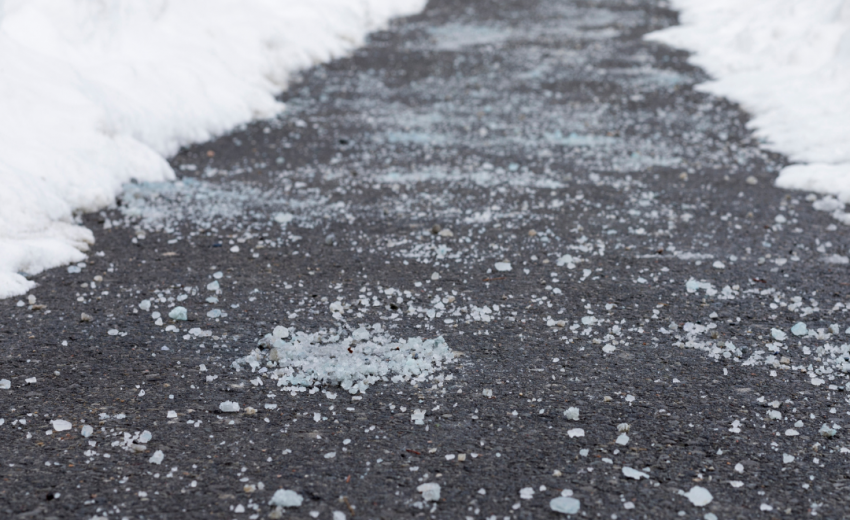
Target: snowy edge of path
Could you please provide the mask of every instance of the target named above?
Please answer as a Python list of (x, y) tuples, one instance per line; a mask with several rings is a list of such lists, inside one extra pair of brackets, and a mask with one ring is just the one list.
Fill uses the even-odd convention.
[(753, 115), (751, 125), (768, 148), (788, 156), (793, 163), (780, 172), (776, 184), (779, 188), (803, 190), (836, 195), (842, 202), (850, 202), (850, 55), (850, 0), (751, 0), (744, 2), (737, 0), (672, 0), (671, 7), (679, 11), (682, 24), (649, 34), (646, 38), (692, 52), (691, 63), (704, 69), (715, 79), (700, 86), (700, 90), (734, 100)]
[(74, 222), (74, 211), (94, 211), (112, 203), (126, 181), (165, 181), (176, 177), (165, 159), (184, 145), (204, 141), (254, 119), (274, 116), (284, 108), (274, 97), (285, 89), (291, 73), (344, 55), (363, 43), (366, 34), (383, 26), (390, 18), (414, 14), (424, 8), (426, 0), (299, 0), (280, 2), (264, 0), (156, 0), (140, 3), (87, 0), (0, 0), (0, 235), (0, 299), (23, 294), (36, 285), (25, 276), (83, 259), (94, 238), (92, 232)]

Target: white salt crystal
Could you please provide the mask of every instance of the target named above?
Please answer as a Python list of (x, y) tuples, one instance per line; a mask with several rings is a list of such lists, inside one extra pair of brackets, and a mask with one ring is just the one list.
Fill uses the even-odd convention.
[(435, 502), (440, 500), (440, 493), (441, 489), (439, 484), (431, 482), (422, 484), (417, 487), (417, 491), (421, 492), (422, 496), (425, 501), (430, 501)]
[(713, 496), (706, 488), (699, 486), (693, 486), (688, 492), (683, 494), (694, 506), (701, 507), (709, 504), (713, 500)]
[(579, 408), (575, 407), (569, 407), (566, 411), (565, 409), (564, 415), (567, 419), (575, 421), (578, 421), (580, 412)]
[(150, 457), (149, 462), (152, 463), (157, 464), (157, 465), (161, 464), (164, 459), (164, 453), (160, 450), (158, 450), (154, 452), (154, 454)]
[(219, 407), (222, 412), (230, 413), (231, 412), (237, 412), (241, 409), (238, 403), (229, 401), (226, 401), (221, 403)]
[(301, 495), (294, 491), (286, 489), (278, 489), (268, 503), (273, 506), (284, 507), (300, 507), (303, 502), (303, 498)]
[(72, 424), (68, 421), (60, 419), (51, 422), (54, 430), (58, 432), (70, 430), (72, 428)]

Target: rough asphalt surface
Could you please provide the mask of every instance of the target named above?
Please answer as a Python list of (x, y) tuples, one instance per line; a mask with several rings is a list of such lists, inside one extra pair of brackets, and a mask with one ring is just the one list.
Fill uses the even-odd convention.
[[(707, 76), (686, 63), (686, 54), (641, 40), (644, 33), (676, 24), (676, 14), (657, 1), (436, 1), (419, 16), (398, 21), (351, 56), (305, 72), (284, 96), (285, 113), (182, 152), (172, 160), (183, 181), (169, 185), (130, 185), (116, 208), (80, 217), (98, 236), (88, 262), (36, 276), (39, 287), (28, 297), (0, 301), (0, 377), (11, 384), (0, 392), (0, 518), (559, 518), (549, 501), (564, 494), (581, 502), (576, 518), (840, 518), (847, 517), (850, 445), (847, 391), (847, 232), (814, 197), (771, 187), (784, 158), (763, 150), (739, 107), (695, 89)], [(258, 348), (258, 340), (281, 325), (291, 334), (347, 335), (362, 325), (377, 335), (376, 323), (394, 341), (442, 336), (455, 357), (415, 381), (378, 381), (355, 395), (334, 383), (312, 388), (283, 384), (265, 346), (255, 367), (232, 364)], [(268, 504), (278, 489), (294, 490), (304, 498), (301, 507), (279, 508)], [(439, 499), (421, 492), (423, 482), (440, 484)], [(168, 318), (177, 305), (187, 308), (188, 322)], [(239, 412), (222, 412), (224, 401), (239, 402)], [(712, 501), (699, 500), (697, 485), (709, 491)]]

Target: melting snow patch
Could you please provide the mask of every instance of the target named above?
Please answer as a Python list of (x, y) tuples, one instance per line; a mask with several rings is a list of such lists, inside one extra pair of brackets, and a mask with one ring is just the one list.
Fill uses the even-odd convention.
[[(279, 386), (298, 387), (311, 387), (321, 385), (338, 385), (352, 394), (363, 392), (378, 381), (406, 382), (417, 383), (429, 379), (447, 363), (454, 361), (455, 357), (442, 337), (426, 340), (416, 337), (398, 341), (384, 333), (381, 324), (376, 324), (370, 330), (362, 326), (348, 334), (343, 328), (336, 331), (321, 330), (317, 333), (293, 332), (286, 338), (278, 338), (271, 334), (266, 335), (260, 342), (260, 348), (232, 364), (238, 371), (246, 364), (254, 371), (262, 365), (276, 367), (269, 375)], [(437, 378), (442, 383), (441, 375)]]

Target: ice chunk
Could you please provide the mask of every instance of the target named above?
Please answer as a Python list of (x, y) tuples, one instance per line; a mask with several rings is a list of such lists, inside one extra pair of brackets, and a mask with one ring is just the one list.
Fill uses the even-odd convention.
[(787, 337), (786, 333), (785, 333), (781, 330), (772, 327), (771, 331), (771, 335), (775, 340), (780, 341), (784, 341)]
[(585, 433), (583, 429), (581, 428), (575, 428), (567, 431), (568, 436), (571, 438), (580, 437), (584, 437)]
[(492, 389), (483, 389), (482, 391), (482, 395), (485, 397), (492, 398), (493, 396), (493, 394)]
[(712, 494), (706, 488), (699, 486), (693, 486), (688, 492), (683, 494), (694, 506), (701, 507), (705, 506), (712, 502), (713, 498)]
[(207, 317), (215, 319), (216, 318), (220, 318), (222, 315), (222, 311), (219, 309), (213, 309), (211, 310), (206, 313)]
[(220, 403), (219, 407), (222, 412), (230, 413), (234, 412), (238, 412), (240, 409), (240, 405), (236, 402), (227, 401)]
[(185, 321), (187, 320), (187, 309), (181, 306), (177, 306), (172, 309), (169, 313), (169, 317), (174, 320)]
[(520, 490), (520, 498), (524, 500), (529, 500), (533, 498), (534, 494), (535, 493), (533, 488), (531, 487), (525, 487)]
[(617, 438), (615, 442), (619, 445), (624, 446), (628, 445), (630, 439), (628, 435), (625, 433), (621, 433)]
[(808, 332), (806, 324), (802, 322), (797, 322), (791, 329), (792, 334), (796, 336), (805, 336)]
[(552, 511), (570, 515), (577, 514), (580, 509), (580, 501), (572, 497), (557, 497), (551, 500), (549, 504)]
[(164, 459), (164, 453), (160, 450), (156, 450), (152, 456), (150, 457), (149, 462), (157, 465), (161, 464)]
[(425, 483), (418, 486), (416, 490), (423, 494), (422, 495), (423, 499), (426, 501), (436, 502), (440, 500), (440, 496), (441, 488), (439, 484), (431, 482), (428, 483)]
[(150, 310), (151, 306), (151, 304), (150, 300), (144, 300), (140, 302), (138, 306), (141, 310), (146, 312)]
[(281, 326), (276, 326), (274, 329), (272, 334), (275, 339), (284, 339), (289, 337), (290, 332), (288, 328)]
[(72, 424), (66, 420), (59, 419), (51, 421), (53, 429), (58, 432), (70, 430), (72, 428)]
[(649, 478), (648, 474), (638, 470), (632, 468), (627, 466), (622, 467), (622, 472), (625, 477), (634, 479), (639, 480), (642, 478)]
[(173, 410), (167, 412), (167, 417), (168, 419), (177, 418), (178, 416), (177, 412)]
[(617, 428), (618, 432), (623, 432), (625, 433), (630, 431), (630, 424), (628, 423), (618, 423)]
[(564, 415), (567, 419), (575, 421), (578, 421), (580, 412), (579, 408), (575, 407), (571, 407), (566, 410), (565, 409)]
[(217, 291), (220, 289), (220, 285), (218, 281), (214, 280), (215, 281), (211, 282), (206, 286), (207, 290), (212, 291)]
[(495, 265), (495, 269), (500, 272), (507, 272), (512, 270), (512, 265), (508, 262), (496, 262)]
[(268, 503), (273, 506), (282, 507), (300, 507), (303, 502), (303, 497), (295, 491), (286, 489), (278, 489)]
[(713, 262), (712, 267), (716, 269), (725, 269), (725, 264), (722, 262), (718, 260), (718, 261)]
[(88, 438), (92, 435), (94, 431), (92, 426), (88, 425), (84, 425), (81, 429), (81, 434), (84, 438)]
[(0, 379), (0, 389), (5, 390), (7, 390), (11, 388), (11, 381), (7, 379)]
[(138, 440), (139, 443), (144, 444), (148, 443), (152, 438), (152, 433), (146, 430), (144, 431), (143, 431)]

